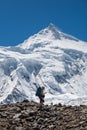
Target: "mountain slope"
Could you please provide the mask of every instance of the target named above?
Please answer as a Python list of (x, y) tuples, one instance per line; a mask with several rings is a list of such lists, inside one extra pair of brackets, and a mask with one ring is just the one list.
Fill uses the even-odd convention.
[(38, 98), (35, 95), (36, 88), (35, 83), (36, 83), (42, 86), (44, 85), (46, 89), (45, 88), (46, 95), (45, 99), (45, 103), (59, 103), (76, 105), (81, 104), (87, 104), (87, 78), (86, 80), (87, 72), (87, 43), (80, 40), (74, 37), (64, 33), (60, 31), (52, 24), (51, 23), (48, 27), (42, 30), (38, 33), (32, 36), (22, 43), (17, 46), (13, 47), (0, 47), (0, 79), (1, 83), (0, 90), (0, 103), (13, 103), (22, 101), (25, 99), (32, 100), (38, 102)]

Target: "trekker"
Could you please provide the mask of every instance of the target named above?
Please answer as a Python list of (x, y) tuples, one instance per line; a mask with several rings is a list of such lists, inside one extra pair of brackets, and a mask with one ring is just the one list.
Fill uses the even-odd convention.
[(40, 101), (40, 108), (42, 108), (44, 104), (44, 100), (45, 94), (44, 93), (45, 87), (38, 87), (36, 92), (36, 96), (38, 96)]

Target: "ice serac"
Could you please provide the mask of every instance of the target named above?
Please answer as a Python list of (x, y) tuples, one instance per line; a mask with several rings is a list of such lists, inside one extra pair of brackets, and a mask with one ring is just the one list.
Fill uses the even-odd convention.
[(45, 98), (45, 102), (46, 104), (53, 103), (59, 103), (71, 105), (87, 104), (87, 51), (87, 43), (80, 40), (68, 34), (62, 32), (58, 29), (53, 24), (49, 24), (49, 26), (30, 37), (21, 44), (17, 46), (11, 47), (0, 47), (0, 103), (11, 103), (20, 102), (26, 99), (37, 102), (39, 101), (35, 94), (37, 86), (35, 85), (45, 86), (45, 91), (46, 95)]

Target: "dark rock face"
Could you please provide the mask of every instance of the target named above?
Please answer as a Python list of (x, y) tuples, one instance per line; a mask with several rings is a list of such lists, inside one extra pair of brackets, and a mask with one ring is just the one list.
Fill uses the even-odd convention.
[(0, 130), (87, 130), (87, 106), (62, 106), (61, 104), (57, 105), (49, 105), (51, 106), (46, 105), (41, 109), (39, 108), (39, 104), (32, 102), (25, 101), (23, 102), (14, 104), (6, 105), (0, 105)]

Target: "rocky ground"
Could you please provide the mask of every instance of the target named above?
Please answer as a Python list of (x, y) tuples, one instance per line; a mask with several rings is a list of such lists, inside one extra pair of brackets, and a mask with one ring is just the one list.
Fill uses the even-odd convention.
[(68, 106), (62, 106), (61, 104), (57, 105), (52, 105), (48, 106), (46, 105), (41, 109), (39, 109), (38, 104), (33, 102), (24, 101), (21, 103), (19, 103), (7, 105), (0, 105), (0, 130), (87, 130), (87, 106)]

